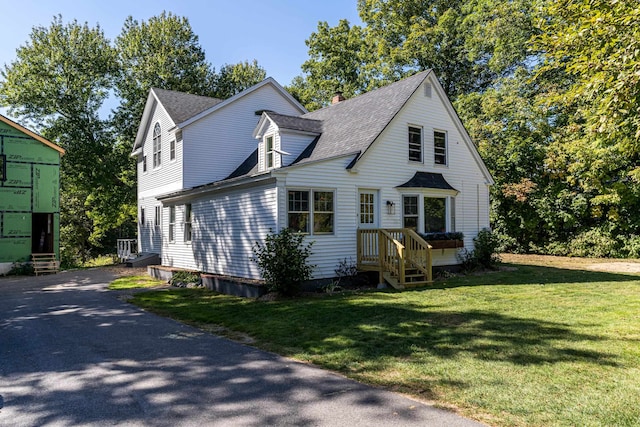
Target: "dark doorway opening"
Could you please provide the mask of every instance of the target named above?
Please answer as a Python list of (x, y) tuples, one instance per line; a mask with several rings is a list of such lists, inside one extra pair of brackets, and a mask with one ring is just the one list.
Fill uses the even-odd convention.
[(54, 253), (53, 236), (53, 213), (32, 213), (32, 253)]

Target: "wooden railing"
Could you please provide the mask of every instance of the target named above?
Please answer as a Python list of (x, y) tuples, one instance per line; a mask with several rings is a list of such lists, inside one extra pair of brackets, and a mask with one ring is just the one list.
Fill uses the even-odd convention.
[(419, 235), (412, 229), (405, 229), (405, 236), (406, 256), (407, 262), (427, 276), (427, 281), (432, 281), (432, 264), (431, 251), (432, 247)]
[(414, 268), (422, 273), (428, 281), (432, 281), (432, 269), (431, 246), (420, 236), (414, 230), (406, 228), (399, 229), (359, 229), (357, 233), (357, 261), (359, 269), (380, 271), (381, 278), (385, 271), (398, 278), (399, 283), (405, 283), (405, 273), (407, 268)]
[(381, 268), (381, 272), (390, 272), (393, 276), (398, 277), (399, 283), (404, 283), (405, 279), (405, 266), (404, 245), (392, 235), (389, 231), (380, 229), (382, 230), (378, 230), (379, 250), (379, 264)]
[(124, 262), (128, 260), (132, 254), (137, 254), (137, 239), (117, 239), (117, 255), (121, 262)]

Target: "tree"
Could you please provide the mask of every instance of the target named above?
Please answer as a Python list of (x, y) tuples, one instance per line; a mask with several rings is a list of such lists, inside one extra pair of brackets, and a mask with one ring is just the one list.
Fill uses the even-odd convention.
[(389, 80), (394, 81), (420, 70), (434, 69), (449, 96), (454, 100), (458, 95), (485, 90), (498, 78), (510, 75), (516, 68), (525, 65), (529, 56), (527, 43), (535, 29), (533, 22), (536, 17), (533, 0), (496, 1), (492, 0), (358, 0), (358, 8), (361, 18), (367, 26), (368, 44), (374, 47), (377, 60), (375, 67)]
[(366, 41), (364, 30), (358, 26), (351, 26), (347, 20), (342, 19), (336, 27), (331, 27), (325, 22), (319, 22), (317, 30), (305, 42), (309, 49), (309, 59), (302, 64), (304, 75), (297, 78), (292, 82), (292, 92), (310, 109), (316, 109), (327, 105), (335, 93), (339, 91), (349, 98), (365, 92), (378, 85), (379, 81), (369, 74), (370, 66), (374, 60), (371, 50)]
[(548, 91), (544, 105), (563, 109), (570, 113), (571, 120), (562, 128), (558, 129), (558, 141), (548, 162), (558, 168), (568, 159), (563, 179), (569, 184), (579, 188), (586, 198), (593, 221), (592, 226), (605, 227), (616, 233), (635, 234), (640, 233), (640, 220), (636, 214), (640, 204), (640, 97), (640, 10), (635, 2), (600, 0), (577, 2), (563, 0), (556, 2), (548, 2), (544, 8), (547, 18), (541, 22), (541, 34), (536, 40), (536, 47), (544, 53), (545, 61), (539, 72), (540, 77), (550, 73), (563, 74), (568, 82), (564, 90)]
[(266, 70), (259, 65), (255, 59), (250, 63), (246, 61), (231, 65), (227, 64), (223, 65), (215, 79), (215, 97), (222, 99), (228, 98), (260, 82), (266, 78)]
[(120, 72), (116, 80), (116, 94), (121, 102), (114, 115), (114, 124), (120, 139), (131, 147), (136, 135), (137, 129), (149, 91), (152, 87), (185, 92), (198, 95), (213, 96), (215, 92), (215, 71), (206, 60), (204, 50), (200, 47), (197, 36), (193, 31), (187, 18), (177, 16), (170, 13), (163, 12), (158, 16), (153, 17), (146, 21), (139, 22), (130, 16), (126, 20), (121, 33), (115, 42)]

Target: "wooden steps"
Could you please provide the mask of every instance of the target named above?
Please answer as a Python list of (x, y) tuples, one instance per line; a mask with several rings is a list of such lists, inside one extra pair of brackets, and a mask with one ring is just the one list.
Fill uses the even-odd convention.
[(32, 259), (32, 265), (34, 269), (36, 276), (42, 274), (55, 273), (59, 272), (59, 268), (60, 264), (56, 259), (56, 255), (53, 253), (38, 253), (31, 255)]

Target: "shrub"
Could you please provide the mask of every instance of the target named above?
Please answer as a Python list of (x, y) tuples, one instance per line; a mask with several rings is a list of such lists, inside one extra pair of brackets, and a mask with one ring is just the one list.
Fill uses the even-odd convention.
[(598, 228), (592, 228), (577, 235), (568, 242), (568, 253), (570, 256), (583, 257), (595, 257), (599, 258), (612, 257), (616, 257), (618, 243), (611, 233), (605, 230)]
[(189, 284), (193, 283), (200, 286), (200, 278), (199, 273), (181, 270), (179, 271), (172, 272), (172, 276), (169, 280), (169, 282), (172, 286), (183, 287)]
[(628, 258), (640, 258), (640, 235), (631, 235), (623, 239), (623, 246), (621, 251), (624, 256)]
[(469, 251), (465, 249), (458, 253), (458, 258), (464, 271), (471, 271), (480, 268), (494, 269), (500, 260), (497, 250), (499, 246), (498, 238), (488, 229), (482, 229), (473, 240), (474, 244), (474, 251)]
[(12, 276), (18, 276), (33, 275), (35, 271), (32, 264), (28, 262), (23, 263), (17, 262), (12, 264), (11, 270), (9, 270), (5, 275)]
[(304, 236), (286, 228), (277, 233), (268, 233), (264, 242), (256, 242), (253, 247), (254, 255), (253, 259), (257, 264), (269, 290), (288, 296), (299, 294), (301, 283), (311, 278), (311, 274), (315, 266), (307, 264), (307, 260), (311, 254), (311, 247), (313, 242), (304, 243)]

